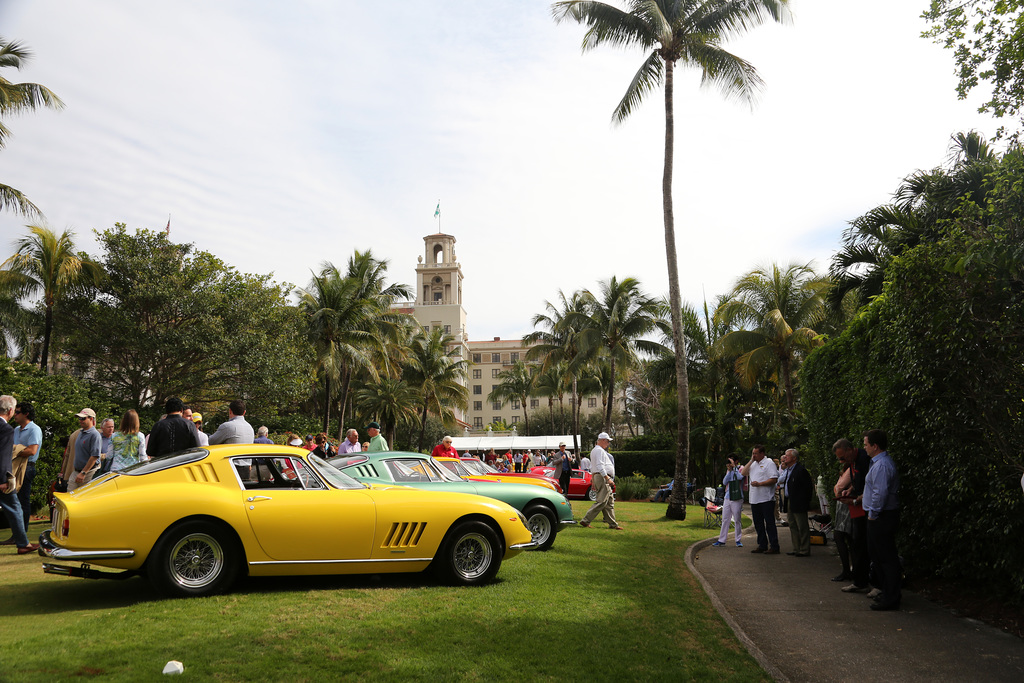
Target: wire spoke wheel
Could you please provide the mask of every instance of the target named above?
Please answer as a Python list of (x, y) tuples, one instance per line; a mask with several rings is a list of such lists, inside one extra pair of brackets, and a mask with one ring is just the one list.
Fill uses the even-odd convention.
[(194, 533), (183, 537), (172, 547), (168, 557), (168, 568), (172, 580), (183, 587), (192, 589), (205, 587), (215, 581), (224, 569), (225, 563), (225, 553), (219, 542), (213, 537), (204, 533)]
[(475, 580), (486, 574), (494, 559), (494, 549), (489, 540), (479, 533), (469, 533), (459, 538), (453, 549), (453, 559), (455, 571), (466, 580)]

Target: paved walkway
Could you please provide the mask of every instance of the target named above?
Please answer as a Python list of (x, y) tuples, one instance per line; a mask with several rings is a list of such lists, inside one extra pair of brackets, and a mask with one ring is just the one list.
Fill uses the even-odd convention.
[(906, 681), (936, 682), (958, 680), (1024, 682), (1024, 641), (975, 620), (956, 617), (951, 612), (914, 593), (903, 591), (901, 611), (873, 612), (864, 594), (845, 594), (839, 590), (844, 584), (829, 581), (842, 569), (833, 546), (812, 546), (811, 557), (800, 558), (784, 555), (791, 547), (788, 528), (778, 528), (782, 554), (770, 556), (750, 552), (756, 545), (752, 527), (744, 530), (743, 549), (734, 546), (732, 530), (725, 547), (711, 547), (714, 538), (692, 545), (685, 559), (731, 628), (772, 677), (779, 681), (854, 681), (858, 683)]

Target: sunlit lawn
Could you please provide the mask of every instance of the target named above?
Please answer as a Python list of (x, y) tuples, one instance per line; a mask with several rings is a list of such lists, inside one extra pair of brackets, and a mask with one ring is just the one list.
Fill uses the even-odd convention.
[[(133, 680), (157, 678), (167, 660), (181, 660), (187, 678), (231, 681), (406, 680), (438, 681), (631, 680), (769, 680), (724, 624), (685, 565), (683, 554), (689, 544), (714, 533), (703, 528), (701, 508), (690, 508), (686, 523), (667, 521), (661, 504), (621, 503), (615, 508), (625, 531), (574, 528), (561, 533), (551, 552), (525, 554), (504, 563), (494, 584), (472, 589), (441, 586), (425, 576), (245, 579), (229, 595), (200, 599), (159, 599), (144, 580), (98, 581), (43, 575), (38, 558), (19, 557), (9, 546), (0, 551), (0, 681)], [(578, 519), (586, 509), (585, 503), (573, 503)]]

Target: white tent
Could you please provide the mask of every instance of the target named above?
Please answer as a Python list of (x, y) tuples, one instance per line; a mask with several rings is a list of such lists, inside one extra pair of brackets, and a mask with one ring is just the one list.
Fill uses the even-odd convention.
[[(533, 436), (485, 436), (472, 436), (452, 437), (454, 447), (460, 454), (469, 451), (478, 454), (493, 448), (499, 454), (512, 450), (524, 451), (528, 449), (534, 451), (558, 450), (560, 442), (565, 442), (569, 451), (573, 450), (573, 435)], [(577, 440), (582, 451), (586, 448), (578, 435)]]

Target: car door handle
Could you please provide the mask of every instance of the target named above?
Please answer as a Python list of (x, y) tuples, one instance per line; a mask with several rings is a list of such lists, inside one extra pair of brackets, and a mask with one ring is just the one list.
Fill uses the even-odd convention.
[(272, 500), (272, 497), (259, 495), (261, 496), (252, 496), (247, 499), (247, 502), (253, 502), (259, 500)]

